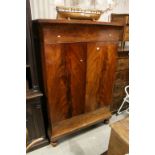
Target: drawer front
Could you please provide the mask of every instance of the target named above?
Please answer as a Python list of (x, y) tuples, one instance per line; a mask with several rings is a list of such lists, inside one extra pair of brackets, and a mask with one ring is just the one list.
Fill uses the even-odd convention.
[(115, 70), (119, 71), (122, 70), (129, 69), (129, 59), (118, 59), (117, 64), (117, 69)]
[(119, 71), (115, 73), (115, 83), (121, 83), (127, 81), (129, 81), (129, 70), (128, 69), (126, 70)]
[(52, 25), (52, 27), (47, 27), (43, 28), (43, 32), (44, 38), (43, 36), (44, 42), (45, 44), (60, 43), (67, 43), (80, 42), (84, 42), (103, 41), (117, 41), (121, 39), (122, 37), (122, 29), (114, 30), (113, 29), (113, 28), (108, 27), (96, 26), (88, 25), (90, 26), (82, 25), (63, 25), (65, 26), (59, 25)]

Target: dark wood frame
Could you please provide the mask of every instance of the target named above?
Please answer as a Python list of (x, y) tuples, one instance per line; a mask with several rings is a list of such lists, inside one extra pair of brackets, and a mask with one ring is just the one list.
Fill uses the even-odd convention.
[[(46, 112), (44, 112), (46, 108), (45, 106), (44, 97), (42, 93), (39, 88), (40, 88), (38, 81), (37, 70), (36, 66), (36, 62), (34, 50), (33, 36), (32, 29), (32, 24), (31, 13), (30, 4), (29, 0), (26, 0), (26, 71), (28, 71), (26, 77), (27, 75), (28, 79), (26, 79), (28, 87), (26, 91), (26, 117), (27, 137), (27, 147), (28, 145), (30, 146), (27, 150), (27, 152), (29, 152), (41, 147), (45, 146), (45, 145), (49, 144), (49, 141), (47, 137), (46, 128), (46, 123), (45, 125), (46, 119)], [(42, 139), (39, 141), (35, 141), (40, 138)]]

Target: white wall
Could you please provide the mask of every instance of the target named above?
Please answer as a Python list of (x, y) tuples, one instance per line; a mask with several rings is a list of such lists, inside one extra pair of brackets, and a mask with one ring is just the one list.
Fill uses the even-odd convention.
[[(64, 0), (30, 0), (31, 10), (32, 15), (32, 19), (43, 19), (41, 18), (48, 19), (55, 19), (56, 17), (56, 6), (59, 5), (64, 5)], [(115, 0), (119, 3), (118, 4), (112, 11), (102, 15), (100, 19), (100, 21), (108, 21), (110, 13), (128, 13), (129, 11), (129, 0)], [(97, 10), (98, 9), (104, 10), (107, 6), (107, 1), (109, 0), (95, 0), (97, 1), (96, 6)], [(81, 6), (79, 7), (86, 8), (90, 7), (90, 0), (83, 0)], [(69, 4), (69, 0), (66, 0), (67, 4), (68, 6)], [(92, 5), (91, 7), (93, 7)]]

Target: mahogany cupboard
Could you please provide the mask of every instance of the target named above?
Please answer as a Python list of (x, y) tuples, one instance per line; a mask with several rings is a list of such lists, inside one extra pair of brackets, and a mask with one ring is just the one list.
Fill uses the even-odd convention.
[(38, 63), (38, 67), (41, 71), (37, 74), (41, 75), (40, 80), (47, 101), (49, 122), (50, 126), (48, 131), (52, 146), (56, 145), (58, 139), (64, 136), (75, 132), (81, 129), (105, 120), (111, 116), (110, 108), (109, 108), (112, 101), (112, 93), (115, 74), (118, 42), (122, 36), (122, 25), (117, 23), (110, 23), (86, 21), (48, 20), (34, 20), (33, 22), (34, 38)]

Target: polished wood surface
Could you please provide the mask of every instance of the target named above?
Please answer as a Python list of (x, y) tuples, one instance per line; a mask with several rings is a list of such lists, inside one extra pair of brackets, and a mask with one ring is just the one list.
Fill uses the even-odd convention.
[(85, 112), (85, 106), (84, 108), (85, 102), (85, 97), (86, 73), (86, 69), (87, 49), (87, 45), (84, 43), (74, 43), (70, 44), (65, 44), (64, 46), (64, 50), (67, 56), (66, 55), (67, 61), (67, 70), (69, 78), (68, 79), (70, 87), (70, 96), (71, 112), (71, 116), (75, 116), (81, 114)]
[(105, 106), (110, 104), (111, 103), (112, 95), (111, 97), (113, 84), (115, 68), (116, 60), (116, 55), (117, 45), (108, 43), (101, 42), (97, 42), (95, 43), (88, 43), (87, 64), (87, 75), (86, 94), (86, 111), (92, 111), (97, 109), (97, 108)]
[[(84, 42), (103, 41), (117, 41), (117, 40), (122, 38), (123, 36), (123, 25), (118, 23), (100, 22), (94, 22), (86, 21), (80, 20), (82, 21), (74, 20), (69, 21), (63, 20), (47, 20), (43, 19), (45, 20), (36, 20), (32, 23), (34, 23), (34, 25), (39, 25), (37, 26), (42, 27), (41, 31), (37, 33), (41, 33), (38, 35), (44, 35), (41, 37), (43, 37), (41, 41), (47, 44), (58, 43), (65, 43)], [(36, 28), (33, 30), (36, 31)]]
[(109, 144), (108, 151), (107, 155), (124, 155), (128, 153), (129, 153), (129, 118), (125, 118), (127, 119), (124, 119), (111, 125), (112, 130), (111, 131), (111, 135)]
[(107, 118), (111, 117), (111, 112), (110, 114), (109, 108), (101, 108), (92, 112), (87, 113), (73, 117), (72, 118), (67, 120), (67, 119), (61, 122), (53, 124), (53, 128), (52, 133), (51, 140), (56, 140), (62, 137), (75, 132), (81, 129), (85, 128), (98, 122), (102, 122), (103, 121)]
[[(60, 43), (68, 43), (81, 42), (85, 42), (104, 41), (115, 41), (122, 38), (122, 31), (121, 27), (117, 27), (115, 31), (113, 28), (113, 26), (104, 26), (91, 25), (87, 26), (83, 25), (75, 25), (61, 24), (63, 25), (57, 24), (55, 24), (50, 26), (46, 26), (43, 28), (44, 38), (43, 42), (47, 43), (45, 44)], [(104, 27), (104, 29), (102, 28)]]
[(64, 119), (69, 118), (69, 112), (68, 95), (67, 97), (68, 92), (67, 83), (68, 85), (66, 67), (65, 58), (65, 54), (62, 50), (62, 46), (58, 44), (53, 44), (51, 45), (45, 45), (45, 60), (44, 58), (45, 64), (45, 68), (46, 76), (47, 92), (46, 96), (48, 96), (48, 102), (49, 106), (48, 106), (50, 114), (51, 119), (52, 118), (51, 123), (53, 123), (64, 120)]
[[(50, 127), (49, 132), (50, 138), (54, 147), (56, 144), (56, 140), (65, 135), (67, 135), (80, 129), (99, 122), (109, 118), (110, 112), (108, 109), (112, 101), (112, 90), (113, 88), (116, 65), (117, 52), (118, 42), (123, 33), (121, 24), (109, 23), (99, 22), (77, 21), (49, 20), (36, 20), (33, 22), (34, 38), (36, 45), (36, 52), (40, 57), (41, 61), (38, 62), (38, 66), (41, 66), (43, 83), (43, 88), (47, 101)], [(107, 114), (100, 113), (100, 109), (104, 109)], [(90, 112), (92, 116), (86, 114)], [(92, 113), (97, 111), (96, 114)]]

